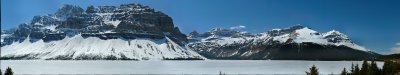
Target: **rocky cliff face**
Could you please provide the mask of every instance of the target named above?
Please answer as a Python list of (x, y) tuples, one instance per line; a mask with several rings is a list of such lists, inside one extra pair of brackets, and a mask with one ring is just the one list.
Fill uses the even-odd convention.
[(260, 60), (265, 59), (288, 60), (359, 60), (364, 59), (373, 58), (380, 55), (370, 53), (368, 49), (353, 43), (347, 36), (337, 31), (333, 30), (329, 32), (325, 33), (320, 33), (310, 29), (311, 28), (300, 26), (293, 26), (293, 27), (282, 29), (274, 29), (260, 34), (254, 35), (244, 32), (228, 29), (221, 29), (219, 28), (213, 29), (208, 32), (201, 34), (194, 32), (190, 35), (189, 35), (188, 39), (195, 42), (190, 43), (189, 47), (205, 57), (212, 59), (256, 59)]
[[(197, 59), (202, 59), (201, 56), (194, 52), (185, 49), (184, 45), (187, 43), (186, 35), (182, 34), (177, 27), (175, 27), (171, 18), (167, 15), (159, 11), (153, 9), (149, 7), (138, 4), (124, 4), (119, 6), (90, 6), (85, 10), (79, 6), (69, 5), (64, 5), (59, 9), (55, 13), (43, 16), (36, 16), (28, 23), (21, 24), (17, 28), (8, 30), (2, 31), (2, 39), (1, 43), (2, 49), (2, 58), (9, 59), (109, 59), (110, 56), (113, 59), (132, 59), (136, 60), (149, 59)], [(94, 41), (104, 41), (95, 43)]]
[[(93, 7), (93, 12), (87, 13), (81, 8), (77, 6), (71, 5), (63, 5), (56, 13), (45, 16), (35, 16), (30, 23), (21, 24), (14, 30), (12, 36), (16, 38), (5, 38), (5, 42), (19, 41), (20, 42), (24, 40), (29, 34), (32, 42), (40, 39), (49, 40), (58, 40), (56, 39), (47, 39), (44, 37), (55, 35), (64, 35), (73, 36), (79, 34), (84, 34), (81, 36), (91, 36), (105, 34), (116, 34), (121, 33), (126, 34), (137, 35), (140, 37), (148, 37), (161, 38), (165, 36), (169, 36), (178, 43), (182, 45), (187, 42), (186, 36), (180, 32), (178, 28), (174, 26), (172, 19), (167, 15), (159, 11), (157, 11), (149, 7), (138, 4), (124, 4), (126, 5), (114, 6), (103, 6)], [(102, 38), (115, 38), (115, 37), (127, 39), (132, 39), (136, 37), (134, 37), (120, 35), (116, 36), (108, 36)], [(139, 36), (144, 33), (146, 35)]]

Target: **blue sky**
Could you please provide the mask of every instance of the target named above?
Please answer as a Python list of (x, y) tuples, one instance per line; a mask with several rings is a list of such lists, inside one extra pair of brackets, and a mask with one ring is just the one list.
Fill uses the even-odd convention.
[(131, 3), (138, 3), (152, 7), (165, 13), (172, 17), (176, 26), (178, 26), (183, 33), (188, 33), (194, 30), (201, 32), (203, 32), (215, 27), (229, 28), (230, 27), (242, 25), (247, 27), (242, 31), (247, 31), (253, 33), (257, 33), (276, 28), (284, 28), (298, 24), (306, 26), (320, 32), (326, 32), (335, 29), (349, 36), (353, 41), (370, 49), (382, 53), (387, 52), (400, 41), (400, 0), (386, 0), (382, 1), (378, 0), (1, 0), (1, 25), (2, 29), (7, 29), (15, 27), (19, 24), (28, 22), (36, 15), (46, 15), (54, 12), (63, 4), (67, 4), (78, 5), (85, 9), (90, 5), (98, 6), (99, 5), (117, 5)]

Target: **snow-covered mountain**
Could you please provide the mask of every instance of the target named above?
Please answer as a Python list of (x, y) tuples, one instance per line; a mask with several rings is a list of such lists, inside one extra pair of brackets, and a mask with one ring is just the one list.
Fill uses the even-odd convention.
[(54, 13), (43, 16), (35, 16), (30, 22), (21, 24), (16, 28), (1, 31), (1, 59), (34, 59), (57, 60), (99, 60), (103, 59), (116, 60), (161, 60), (166, 59), (170, 60), (179, 59), (204, 59), (208, 58), (213, 59), (283, 59), (306, 60), (352, 60), (373, 58), (380, 55), (372, 53), (367, 49), (352, 42), (346, 35), (334, 30), (325, 33), (321, 33), (304, 26), (294, 26), (283, 29), (275, 29), (257, 34), (253, 34), (233, 29), (216, 28), (204, 33), (192, 32), (187, 36), (179, 31), (178, 27), (174, 26), (172, 18), (165, 14), (149, 7), (138, 4), (124, 4), (117, 6), (90, 6), (85, 10), (78, 6), (70, 5), (64, 5)]
[(180, 32), (178, 28), (174, 26), (172, 19), (167, 15), (159, 11), (153, 9), (149, 7), (138, 4), (123, 4), (119, 6), (90, 6), (85, 10), (78, 6), (70, 5), (64, 5), (55, 13), (43, 16), (36, 16), (28, 23), (24, 23), (13, 29), (1, 31), (1, 59), (45, 59), (80, 60), (92, 59), (131, 60), (145, 60), (180, 59), (204, 59), (203, 57), (185, 46), (188, 41), (185, 35)]
[(289, 28), (281, 29), (275, 29), (255, 35), (248, 33), (230, 29), (226, 29), (216, 28), (202, 34), (196, 32), (192, 32), (188, 37), (189, 40), (193, 42), (188, 45), (191, 49), (208, 58), (213, 59), (289, 59), (312, 60), (350, 60), (370, 58), (377, 56), (377, 55), (369, 52), (369, 50), (352, 42), (347, 36), (339, 32), (334, 30), (324, 33), (320, 33), (311, 29), (307, 27), (297, 25)]

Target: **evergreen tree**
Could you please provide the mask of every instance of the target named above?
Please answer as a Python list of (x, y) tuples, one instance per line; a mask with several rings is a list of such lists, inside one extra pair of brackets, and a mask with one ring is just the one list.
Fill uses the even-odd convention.
[(361, 68), (360, 73), (364, 75), (368, 75), (370, 73), (367, 71), (371, 71), (368, 69), (370, 68), (368, 62), (365, 60), (364, 60)]
[(369, 73), (367, 74), (376, 75), (380, 74), (380, 71), (378, 67), (377, 66), (376, 62), (375, 61), (371, 61), (371, 63), (369, 67), (369, 72), (368, 70)]
[(382, 71), (383, 75), (390, 75), (388, 74), (393, 75), (392, 72), (392, 66), (388, 66), (391, 65), (391, 62), (387, 60), (386, 61), (385, 59), (384, 64), (382, 68)]
[(8, 67), (5, 72), (5, 75), (13, 75), (13, 72), (11, 68), (9, 67)]
[(319, 74), (318, 70), (315, 66), (314, 64), (310, 69), (309, 67), (310, 71), (305, 73), (308, 75), (318, 75)]
[(344, 68), (340, 75), (348, 75), (349, 74), (346, 70), (346, 68)]
[(219, 75), (225, 75), (225, 73), (222, 73), (220, 70)]
[(354, 70), (353, 75), (360, 75), (360, 69), (358, 65), (358, 63), (354, 68)]
[(94, 5), (93, 7), (92, 5), (88, 7), (86, 11), (86, 13), (95, 13), (95, 10)]
[(354, 64), (351, 64), (351, 69), (349, 75), (359, 75), (360, 73), (360, 68), (358, 67), (358, 63), (355, 67)]
[(350, 71), (349, 75), (350, 74), (356, 73), (355, 72), (355, 67), (353, 63), (352, 63)]
[(400, 65), (393, 62), (389, 60), (385, 60), (387, 61), (384, 61), (384, 64), (381, 73), (382, 71), (382, 75), (394, 75), (396, 72), (396, 70), (400, 70)]

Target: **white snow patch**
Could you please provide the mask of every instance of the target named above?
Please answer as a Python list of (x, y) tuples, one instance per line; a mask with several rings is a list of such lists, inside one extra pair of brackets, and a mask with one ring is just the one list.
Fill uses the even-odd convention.
[(215, 42), (219, 44), (220, 45), (224, 45), (238, 43), (242, 43), (246, 41), (246, 38), (234, 38), (228, 37), (225, 37), (221, 38), (221, 40), (212, 40)]
[(44, 25), (41, 23), (36, 22), (36, 23), (33, 24), (35, 25)]
[(43, 28), (48, 29), (52, 31), (56, 31), (56, 27), (58, 26), (55, 25), (49, 25), (51, 26), (47, 26)]
[(273, 40), (275, 41), (279, 41), (280, 43), (284, 43), (285, 42), (290, 38), (289, 35), (290, 34), (285, 34), (283, 35), (274, 37)]
[(114, 13), (95, 13), (100, 16), (112, 15)]
[(106, 24), (111, 24), (115, 27), (119, 26), (117, 25), (122, 21), (118, 20), (115, 20), (117, 21), (105, 21)]

